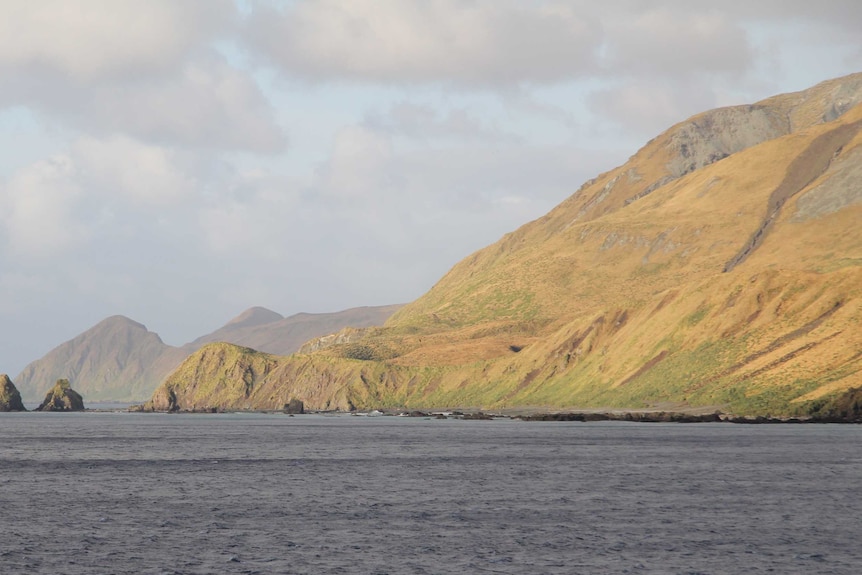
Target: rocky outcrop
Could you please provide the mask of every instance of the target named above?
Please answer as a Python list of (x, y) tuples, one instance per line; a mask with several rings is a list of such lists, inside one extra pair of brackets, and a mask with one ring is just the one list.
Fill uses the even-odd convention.
[(359, 328), (347, 327), (335, 333), (328, 334), (308, 341), (300, 347), (298, 353), (305, 354), (313, 353), (325, 349), (338, 345), (353, 343), (363, 338), (366, 334), (370, 332), (370, 328)]
[(284, 406), (284, 412), (288, 414), (304, 414), (304, 403), (300, 400), (296, 399), (292, 399)]
[[(150, 402), (146, 403), (143, 409), (158, 411), (189, 411), (210, 412), (216, 409), (248, 409), (254, 407), (251, 398), (263, 381), (278, 364), (278, 357), (258, 352), (252, 349), (225, 343), (212, 343), (206, 345), (190, 356), (173, 372), (166, 379), (155, 392)], [(279, 410), (286, 401), (278, 405)]]
[(0, 412), (26, 411), (19, 392), (7, 374), (0, 374)]
[(68, 379), (60, 379), (56, 383), (53, 388), (49, 390), (44, 400), (34, 411), (82, 411), (85, 409), (82, 396), (72, 389)]

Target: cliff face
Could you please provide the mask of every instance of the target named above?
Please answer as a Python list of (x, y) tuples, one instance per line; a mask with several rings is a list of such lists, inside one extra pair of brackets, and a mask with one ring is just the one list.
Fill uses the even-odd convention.
[[(218, 410), (282, 410), (294, 400), (301, 400), (305, 407), (315, 410), (335, 410), (348, 411), (378, 402), (364, 382), (368, 383), (376, 390), (377, 384), (389, 382), (396, 386), (397, 379), (391, 377), (386, 366), (376, 362), (355, 360), (346, 362), (323, 355), (274, 356), (226, 343), (208, 344), (192, 355), (161, 384), (149, 402), (143, 405), (143, 410), (170, 411), (181, 410), (206, 412)], [(347, 385), (346, 380), (360, 385)]]
[(65, 379), (61, 379), (56, 382), (53, 388), (48, 391), (45, 398), (35, 411), (82, 411), (85, 409), (82, 396), (71, 388), (69, 380)]
[[(280, 359), (256, 383), (246, 405), (263, 409), (294, 396), (310, 407), (463, 406), (643, 407), (651, 405), (716, 406), (740, 413), (794, 413), (862, 383), (862, 225), (862, 172), (862, 73), (750, 105), (705, 112), (670, 129), (639, 150), (626, 164), (592, 180), (548, 214), (461, 261), (423, 297), (399, 310), (384, 326), (317, 341), (298, 355)], [(186, 384), (170, 377), (165, 383), (179, 395)]]
[(0, 374), (0, 412), (26, 411), (21, 398), (20, 394), (13, 383), (10, 379), (7, 374)]
[(213, 407), (240, 409), (249, 407), (248, 401), (255, 388), (264, 377), (268, 375), (276, 364), (275, 357), (246, 348), (223, 343), (207, 344), (179, 366), (171, 375), (170, 380), (173, 384), (169, 387), (161, 386), (152, 399), (152, 407), (157, 410), (175, 410), (179, 406), (193, 410), (209, 410)]

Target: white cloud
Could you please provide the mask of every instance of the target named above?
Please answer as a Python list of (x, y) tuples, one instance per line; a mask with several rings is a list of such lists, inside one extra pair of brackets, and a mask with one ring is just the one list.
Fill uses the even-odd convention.
[(14, 1), (5, 1), (0, 8), (0, 69), (14, 69), (35, 71), (67, 77), (76, 82), (88, 82), (107, 77), (131, 77), (171, 68), (202, 40), (229, 26), (233, 8), (228, 0), (187, 1), (177, 2), (170, 0), (88, 0), (84, 2), (71, 2), (64, 0)]
[(591, 109), (598, 115), (607, 117), (631, 132), (641, 134), (643, 139), (652, 137), (696, 113), (716, 106), (716, 90), (707, 79), (674, 82), (660, 81), (650, 78), (637, 78), (593, 93), (589, 99)]
[(213, 56), (204, 60), (187, 61), (175, 76), (141, 84), (131, 82), (99, 86), (81, 97), (79, 105), (86, 115), (75, 122), (82, 128), (107, 132), (121, 131), (159, 143), (171, 143), (198, 148), (241, 149), (262, 152), (280, 151), (285, 143), (285, 136), (275, 120), (273, 109), (249, 74), (236, 70)]
[(393, 186), (392, 175), (389, 170), (393, 159), (393, 149), (391, 139), (386, 135), (368, 128), (357, 126), (349, 126), (339, 131), (335, 138), (333, 149), (329, 161), (318, 171), (321, 182), (319, 189), (324, 195), (334, 197), (340, 200), (370, 201), (381, 194), (386, 194)]
[(200, 184), (194, 177), (183, 172), (175, 155), (171, 151), (164, 148), (145, 144), (124, 136), (116, 136), (105, 139), (83, 137), (74, 144), (72, 154), (80, 176), (87, 184), (90, 193), (98, 193), (108, 200), (120, 198), (128, 200), (134, 207), (170, 208), (194, 197)]
[(281, 265), (290, 258), (290, 250), (302, 246), (305, 226), (314, 227), (317, 223), (313, 221), (304, 221), (299, 200), (299, 195), (290, 183), (264, 174), (238, 174), (230, 185), (232, 189), (221, 189), (196, 212), (194, 224), (205, 242), (204, 247), (213, 257), (226, 258), (238, 262), (247, 261), (256, 269), (261, 269), (258, 263), (268, 266)]
[(274, 110), (249, 70), (231, 65), (214, 45), (229, 37), (237, 23), (234, 4), (226, 0), (174, 2), (170, 0), (92, 0), (72, 3), (61, 0), (47, 0), (38, 2), (5, 2), (0, 9), (0, 80), (5, 88), (0, 94), (0, 106), (22, 106), (45, 115), (51, 123), (100, 136), (119, 132), (160, 144), (227, 150), (236, 149), (270, 153), (282, 150), (287, 139), (275, 120)]
[(6, 251), (19, 258), (48, 258), (59, 257), (86, 242), (91, 232), (79, 218), (76, 209), (84, 192), (75, 182), (76, 168), (69, 156), (59, 155), (49, 159), (38, 162), (19, 171), (0, 189), (0, 219), (5, 237)]
[(601, 35), (597, 22), (588, 18), (571, 3), (558, 1), (524, 2), (501, 0), (403, 2), (398, 0), (324, 0), (291, 4), (282, 10), (257, 9), (250, 19), (247, 35), (249, 41), (290, 74), (315, 79), (352, 79), (375, 82), (414, 83), (440, 82), (472, 86), (510, 85), (526, 82), (554, 82), (592, 70)]
[(506, 142), (510, 143), (520, 139), (516, 133), (505, 131), (498, 126), (465, 108), (453, 108), (442, 112), (431, 105), (414, 103), (409, 101), (400, 101), (384, 113), (371, 113), (367, 115), (365, 122), (372, 129), (425, 142), (439, 140), (450, 142), (474, 143), (480, 141), (487, 145)]
[(193, 206), (206, 185), (188, 167), (176, 151), (142, 143), (127, 137), (115, 136), (105, 139), (83, 137), (75, 141), (67, 152), (35, 162), (16, 171), (0, 188), (0, 233), (6, 253), (22, 261), (30, 257), (50, 261), (76, 254), (79, 259), (87, 250), (96, 250), (96, 243), (102, 246), (153, 234), (163, 220), (163, 214), (174, 217)]

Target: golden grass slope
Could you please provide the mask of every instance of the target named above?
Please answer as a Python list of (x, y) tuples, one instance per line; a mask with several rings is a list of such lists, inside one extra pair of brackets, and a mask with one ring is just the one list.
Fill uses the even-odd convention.
[[(738, 413), (781, 414), (804, 410), (809, 403), (862, 384), (862, 191), (862, 73), (824, 83), (804, 92), (771, 98), (758, 104), (706, 112), (676, 126), (647, 144), (626, 164), (593, 180), (548, 214), (461, 261), (424, 296), (396, 313), (385, 326), (320, 346), (313, 353), (274, 359), (275, 366), (231, 404), (263, 409), (295, 396), (312, 408), (407, 406), (551, 407), (556, 408), (618, 407), (640, 409), (653, 405), (712, 406)], [(198, 383), (170, 376), (160, 391), (181, 394)], [(190, 395), (181, 408), (198, 405)]]

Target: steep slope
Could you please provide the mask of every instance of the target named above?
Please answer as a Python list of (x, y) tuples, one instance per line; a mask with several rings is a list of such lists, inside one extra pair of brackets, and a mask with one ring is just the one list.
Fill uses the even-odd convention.
[(0, 374), (0, 412), (5, 412), (26, 411), (19, 392), (7, 374)]
[(44, 411), (49, 412), (84, 411), (85, 408), (82, 396), (71, 387), (69, 380), (65, 379), (60, 379), (56, 383), (47, 393), (44, 399), (34, 411)]
[(359, 328), (383, 325), (388, 318), (402, 306), (398, 305), (353, 308), (333, 313), (300, 313), (285, 318), (274, 312), (259, 307), (248, 310), (218, 330), (194, 340), (187, 346), (194, 351), (206, 343), (217, 342), (226, 342), (251, 348), (265, 353), (286, 355), (296, 352), (302, 344), (311, 339), (323, 336), (348, 326)]
[[(804, 409), (862, 383), (862, 220), (862, 105), (862, 73), (755, 104), (706, 112), (679, 124), (647, 144), (624, 165), (589, 182), (553, 211), (460, 262), (423, 297), (399, 310), (382, 328), (340, 334), (305, 349), (310, 353), (280, 359), (246, 391), (244, 405), (263, 408), (289, 397), (303, 400), (307, 407), (462, 406), (644, 407), (649, 405), (716, 406), (742, 413), (788, 413)], [(188, 384), (170, 376), (163, 387), (178, 394)]]
[(40, 359), (29, 364), (16, 379), (22, 395), (28, 400), (40, 400), (59, 379), (70, 379), (75, 381), (79, 392), (89, 401), (107, 400), (120, 401), (134, 401), (148, 397), (170, 371), (178, 365), (188, 353), (183, 350), (164, 344), (156, 333), (151, 332), (143, 325), (123, 316), (111, 316), (78, 336), (62, 344)]

